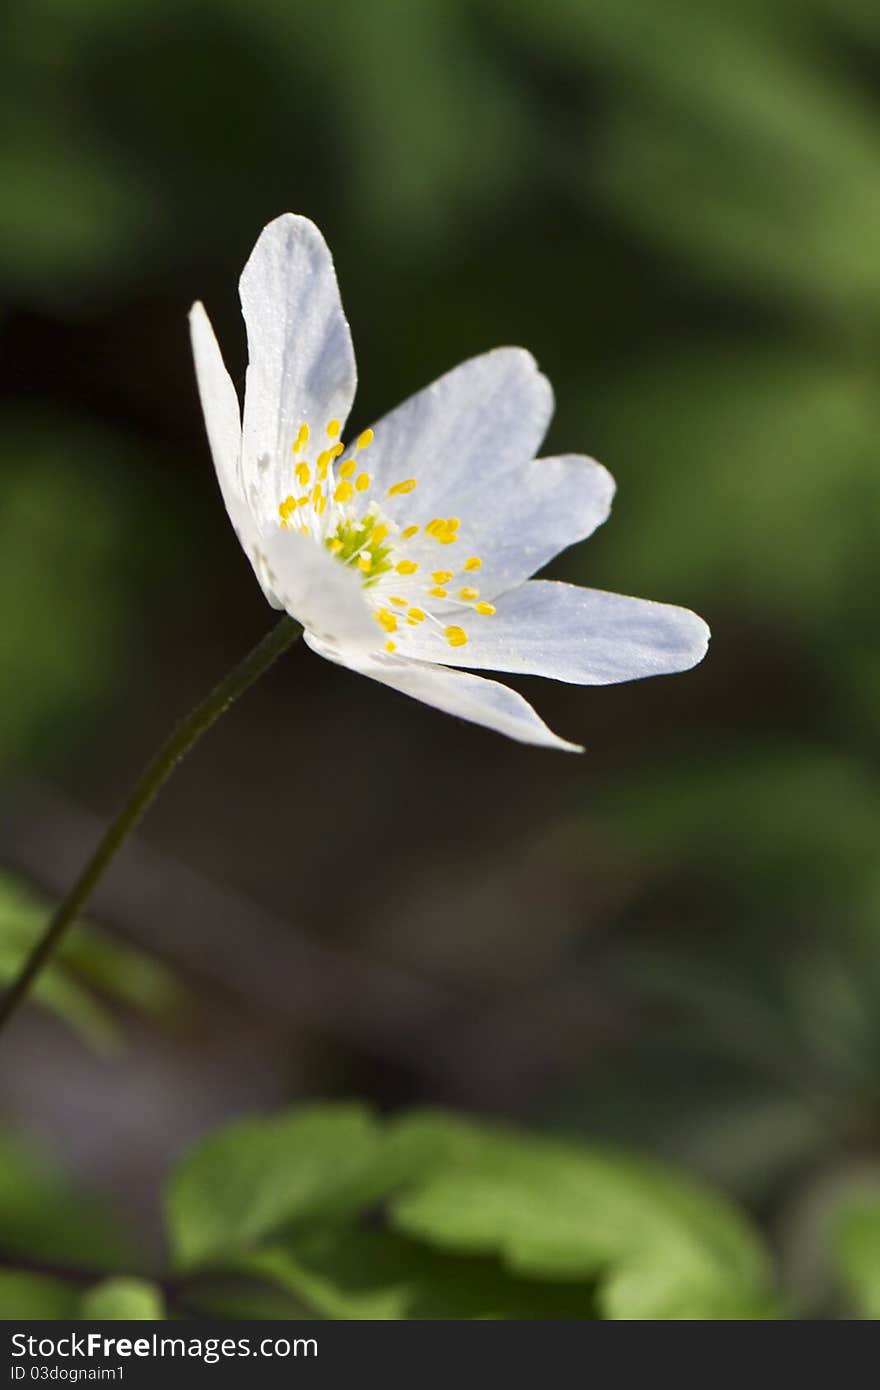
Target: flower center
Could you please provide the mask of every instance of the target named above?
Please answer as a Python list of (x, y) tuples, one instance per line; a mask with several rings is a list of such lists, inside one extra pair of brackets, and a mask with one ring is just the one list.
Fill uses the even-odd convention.
[[(453, 648), (465, 645), (469, 639), (465, 629), (452, 619), (465, 607), (483, 617), (495, 613), (493, 605), (482, 600), (471, 578), (482, 568), (482, 560), (476, 555), (466, 558), (457, 582), (453, 568), (431, 568), (433, 546), (452, 546), (459, 538), (459, 518), (434, 518), (429, 523), (398, 526), (369, 495), (373, 479), (363, 466), (362, 456), (373, 440), (373, 430), (363, 431), (348, 452), (339, 440), (340, 422), (332, 419), (325, 427), (327, 445), (310, 460), (310, 428), (303, 422), (292, 445), (294, 478), (300, 492), (288, 495), (278, 506), (281, 527), (294, 528), (327, 548), (340, 563), (358, 568), (374, 618), (386, 634), (385, 651), (394, 652), (400, 642), (405, 653), (407, 630), (427, 624), (437, 637)], [(417, 490), (417, 478), (408, 478), (392, 484), (387, 493), (388, 499), (404, 496)]]

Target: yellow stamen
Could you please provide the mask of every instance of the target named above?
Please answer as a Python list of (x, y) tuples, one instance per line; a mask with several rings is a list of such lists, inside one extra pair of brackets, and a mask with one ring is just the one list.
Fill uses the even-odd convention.
[(369, 488), (371, 480), (370, 475), (364, 472), (358, 475), (355, 485), (358, 492), (364, 492)]
[(331, 438), (335, 438), (339, 435), (341, 426), (339, 420), (334, 418), (326, 425), (326, 433)]
[(405, 607), (407, 606), (408, 600), (402, 597), (396, 596), (392, 596), (389, 601), (395, 605)]
[(295, 453), (299, 452), (308, 442), (310, 433), (308, 424), (303, 422), (300, 427), (292, 448)]
[(343, 481), (338, 484), (334, 493), (334, 500), (340, 504), (348, 502), (353, 495), (354, 489), (351, 483), (347, 481)]
[(388, 491), (388, 496), (393, 496), (406, 494), (411, 492), (417, 487), (417, 479), (410, 478), (394, 484)]
[(397, 617), (387, 609), (381, 609), (376, 612), (374, 616), (379, 624), (389, 633), (396, 631), (398, 626)]
[(482, 566), (482, 562), (480, 558), (476, 556), (472, 556), (465, 562), (464, 569), (471, 572), (480, 570)]
[(385, 652), (393, 653), (396, 649), (396, 645), (393, 640), (389, 639), (385, 644)]
[(445, 627), (444, 632), (447, 640), (450, 646), (455, 647), (463, 646), (467, 643), (468, 639), (466, 632), (459, 626), (452, 625)]
[(478, 599), (479, 595), (479, 590), (472, 587), (462, 587), (458, 593), (459, 598), (465, 601), (472, 601)]
[(410, 525), (401, 532), (402, 539), (406, 540), (410, 539), (418, 533), (419, 529), (419, 525)]
[(356, 467), (356, 463), (354, 459), (349, 459), (340, 465), (338, 472), (340, 478), (347, 479), (351, 478), (355, 472)]
[(447, 598), (447, 590), (442, 587), (431, 588), (428, 592), (430, 596), (442, 599)]
[(331, 459), (331, 455), (329, 451), (322, 451), (318, 456), (316, 466), (317, 477), (323, 482), (326, 478), (328, 469)]
[(333, 538), (329, 543), (329, 548), (333, 554), (337, 554), (343, 550), (343, 542), (337, 538)]
[(296, 478), (300, 486), (304, 487), (309, 483), (311, 476), (309, 465), (305, 462), (300, 462), (296, 466), (295, 473)]
[(360, 570), (365, 573), (368, 573), (372, 567), (372, 558), (367, 552), (358, 557), (357, 563)]
[(316, 483), (312, 491), (312, 503), (314, 507), (318, 507), (323, 497), (323, 490), (320, 485), (320, 483)]
[(331, 458), (334, 459), (340, 456), (344, 451), (344, 445), (342, 442), (338, 442), (329, 451)]
[(396, 569), (397, 573), (401, 575), (408, 575), (416, 573), (419, 568), (418, 563), (410, 560), (402, 560), (397, 564)]
[(370, 541), (371, 545), (380, 545), (386, 538), (388, 534), (388, 527), (383, 523), (373, 527), (370, 536)]
[(357, 440), (357, 447), (360, 449), (365, 449), (370, 445), (374, 437), (374, 433), (372, 429), (365, 429), (359, 436)]
[(475, 611), (480, 614), (485, 615), (493, 615), (496, 611), (495, 607), (487, 602), (483, 601), (475, 604)]
[(437, 570), (432, 573), (432, 577), (436, 584), (440, 585), (444, 585), (454, 577), (454, 573), (449, 571), (441, 570)]
[(409, 624), (416, 625), (424, 621), (426, 615), (425, 615), (424, 611), (416, 607), (414, 607), (409, 609), (407, 616)]

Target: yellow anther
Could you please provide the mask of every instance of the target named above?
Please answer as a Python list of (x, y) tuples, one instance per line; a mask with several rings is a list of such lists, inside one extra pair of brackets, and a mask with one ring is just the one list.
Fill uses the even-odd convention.
[(343, 542), (337, 538), (333, 538), (329, 543), (329, 548), (333, 554), (337, 554), (343, 550)]
[(493, 615), (496, 611), (495, 607), (490, 603), (482, 601), (475, 605), (475, 611), (480, 614), (485, 615)]
[(435, 587), (428, 591), (430, 596), (442, 599), (447, 598), (447, 590), (442, 587)]
[(310, 500), (309, 494), (305, 494), (300, 496), (297, 500), (297, 504), (300, 508), (304, 507), (309, 504)]
[(331, 459), (330, 451), (322, 451), (318, 456), (316, 466), (316, 473), (318, 478), (322, 481), (326, 479), (328, 469)]
[(358, 557), (357, 563), (360, 570), (365, 573), (369, 573), (372, 567), (372, 558), (367, 552)]
[(327, 497), (322, 493), (318, 500), (314, 505), (318, 515), (323, 515), (327, 504)]
[(308, 525), (304, 524), (300, 526), (300, 533), (305, 536), (309, 536), (311, 534)]
[(402, 539), (406, 540), (410, 539), (418, 533), (419, 529), (419, 525), (410, 525), (401, 532)]
[(454, 572), (442, 570), (437, 570), (432, 573), (432, 577), (436, 584), (443, 586), (454, 577)]
[(374, 526), (370, 534), (370, 545), (381, 545), (388, 535), (388, 528), (385, 524), (381, 524)]
[(449, 544), (457, 540), (457, 529), (461, 522), (456, 518), (445, 519), (441, 518), (435, 518), (424, 528), (438, 543)]
[(300, 462), (296, 465), (295, 472), (296, 478), (300, 486), (304, 487), (309, 483), (311, 476), (311, 472), (309, 466), (306, 462)]
[(347, 481), (343, 481), (338, 484), (334, 493), (334, 500), (338, 503), (346, 503), (352, 498), (354, 491), (353, 485)]
[(300, 427), (295, 441), (292, 447), (294, 452), (299, 452), (308, 442), (310, 433), (308, 424), (304, 422)]
[(323, 498), (323, 490), (321, 487), (320, 483), (315, 483), (311, 496), (313, 506), (317, 508)]
[(450, 646), (455, 647), (463, 646), (467, 643), (468, 639), (466, 632), (459, 626), (452, 625), (446, 627), (444, 631), (446, 639)]
[(401, 575), (408, 575), (416, 573), (419, 568), (418, 563), (410, 560), (402, 560), (397, 564), (396, 569), (397, 573)]
[(393, 640), (389, 639), (385, 644), (385, 652), (393, 653), (396, 649), (396, 645)]
[(279, 513), (283, 521), (286, 520), (296, 507), (296, 499), (291, 495), (286, 498), (279, 506)]
[(332, 459), (339, 457), (344, 451), (344, 445), (342, 442), (338, 442), (328, 451)]
[(410, 493), (417, 487), (417, 479), (411, 478), (394, 484), (388, 491), (388, 496), (396, 496)]
[(464, 566), (464, 570), (472, 572), (480, 570), (482, 566), (482, 562), (480, 558), (476, 556), (473, 556), (466, 560)]
[(371, 480), (370, 475), (364, 472), (358, 475), (355, 485), (358, 492), (364, 492), (369, 488)]
[(398, 606), (406, 607), (408, 603), (408, 600), (402, 597), (397, 596), (393, 596), (389, 599), (391, 603)]
[(479, 598), (479, 590), (475, 588), (466, 586), (461, 588), (458, 592), (458, 597), (467, 602), (475, 600)]
[(425, 615), (424, 611), (416, 607), (414, 607), (409, 609), (407, 616), (408, 622), (413, 625), (416, 625), (424, 621), (426, 615)]
[(338, 471), (340, 478), (347, 479), (352, 477), (356, 468), (356, 464), (354, 459), (348, 459), (340, 466)]
[(380, 609), (374, 615), (378, 623), (383, 627), (386, 632), (391, 633), (396, 631), (398, 626), (397, 617), (387, 609)]
[(339, 435), (341, 426), (339, 420), (334, 418), (326, 425), (326, 433), (331, 438), (335, 438)]
[(357, 440), (357, 447), (360, 449), (365, 449), (370, 445), (374, 437), (374, 433), (373, 430), (368, 428), (361, 433)]

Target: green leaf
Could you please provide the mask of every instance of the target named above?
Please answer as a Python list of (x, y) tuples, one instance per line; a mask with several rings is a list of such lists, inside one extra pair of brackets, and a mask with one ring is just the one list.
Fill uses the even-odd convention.
[(880, 1319), (880, 1196), (863, 1198), (852, 1204), (839, 1218), (834, 1244), (836, 1257), (844, 1279), (862, 1315), (870, 1319)]
[(396, 1233), (345, 1228), (329, 1232), (319, 1232), (253, 1253), (241, 1264), (242, 1269), (272, 1280), (299, 1297), (309, 1308), (327, 1318), (383, 1320), (396, 1319), (516, 1319), (574, 1320), (595, 1317), (592, 1282), (554, 1284), (522, 1277), (504, 1269), (496, 1259), (463, 1257), (428, 1248)]
[(154, 1284), (134, 1278), (120, 1277), (108, 1279), (90, 1289), (82, 1296), (78, 1315), (83, 1319), (134, 1320), (159, 1320), (164, 1318), (164, 1307), (161, 1292)]
[(3, 1270), (0, 1274), (0, 1307), (4, 1320), (30, 1319), (41, 1320), (65, 1320), (75, 1317), (78, 1300), (77, 1289), (58, 1280), (26, 1272)]
[[(171, 1242), (179, 1264), (263, 1277), (294, 1294), (323, 1316), (369, 1318), (430, 1317), (591, 1317), (597, 1309), (612, 1318), (722, 1318), (772, 1316), (767, 1256), (749, 1227), (725, 1201), (661, 1166), (623, 1153), (479, 1126), (438, 1112), (419, 1115), (383, 1127), (360, 1108), (330, 1105), (276, 1118), (245, 1121), (209, 1139), (184, 1161), (171, 1181), (167, 1204)], [(374, 1225), (382, 1201), (391, 1230)], [(370, 1229), (354, 1223), (372, 1212)]]
[(181, 1164), (171, 1179), (166, 1204), (171, 1244), (177, 1264), (188, 1266), (208, 1262), (248, 1247), (286, 1227), (306, 1221), (342, 1219), (363, 1207), (384, 1189), (380, 1159), (383, 1136), (378, 1124), (360, 1105), (316, 1107), (289, 1114), (243, 1121), (202, 1142)]
[(605, 1318), (752, 1318), (772, 1311), (767, 1257), (749, 1226), (725, 1200), (656, 1163), (609, 1149), (537, 1139), (513, 1132), (486, 1130), (448, 1116), (426, 1114), (402, 1122), (398, 1135), (420, 1131), (438, 1156), (432, 1174), (392, 1204), (391, 1217), (397, 1230), (448, 1250), (479, 1255), (497, 1254), (509, 1270), (528, 1278), (598, 1280), (598, 1305)]

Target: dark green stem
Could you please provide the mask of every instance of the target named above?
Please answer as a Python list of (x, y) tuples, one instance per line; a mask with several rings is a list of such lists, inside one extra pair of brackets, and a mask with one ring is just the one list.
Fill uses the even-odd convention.
[(32, 949), (16, 978), (0, 999), (0, 1031), (6, 1025), (59, 944), (68, 928), (81, 913), (108, 867), (165, 782), (188, 751), (242, 693), (247, 690), (302, 633), (301, 625), (286, 615), (176, 728), (142, 774), (81, 873), (51, 917), (44, 932)]

